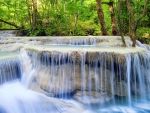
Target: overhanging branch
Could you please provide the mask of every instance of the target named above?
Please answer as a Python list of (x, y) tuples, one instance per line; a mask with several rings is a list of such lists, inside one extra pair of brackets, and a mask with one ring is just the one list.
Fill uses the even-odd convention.
[(143, 11), (139, 18), (136, 20), (135, 27), (135, 31), (136, 31), (139, 23), (142, 18), (146, 15), (147, 7), (149, 0), (146, 0), (145, 3)]
[(18, 29), (19, 29), (23, 28), (16, 25), (13, 23), (6, 21), (2, 19), (0, 19), (0, 22), (2, 22), (7, 24), (13, 26)]

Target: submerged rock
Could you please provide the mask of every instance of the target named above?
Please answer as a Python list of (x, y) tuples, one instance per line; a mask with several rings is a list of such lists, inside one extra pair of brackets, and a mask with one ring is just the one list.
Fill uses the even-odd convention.
[(76, 100), (81, 103), (86, 104), (98, 104), (107, 102), (111, 100), (112, 98), (112, 96), (110, 94), (97, 92), (91, 91), (92, 92), (88, 91), (83, 91), (85, 92), (81, 91), (77, 91), (77, 93), (73, 96), (75, 100)]

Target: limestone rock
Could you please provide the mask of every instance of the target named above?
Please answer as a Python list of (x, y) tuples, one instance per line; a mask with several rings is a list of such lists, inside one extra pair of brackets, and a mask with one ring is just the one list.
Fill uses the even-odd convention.
[(40, 88), (47, 92), (52, 93), (55, 95), (60, 95), (64, 93), (70, 93), (75, 90), (74, 79), (75, 79), (71, 69), (70, 65), (60, 65), (62, 66), (57, 66), (51, 67), (54, 69), (48, 68), (44, 69), (39, 71), (37, 75), (36, 76), (36, 81)]

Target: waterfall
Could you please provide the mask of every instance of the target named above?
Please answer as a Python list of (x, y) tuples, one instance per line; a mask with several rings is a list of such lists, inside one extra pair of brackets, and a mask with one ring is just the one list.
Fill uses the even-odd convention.
[[(28, 52), (25, 52), (20, 55), (20, 62), (19, 59), (11, 59), (3, 61), (0, 62), (1, 75), (0, 75), (2, 79), (2, 77), (6, 77), (6, 75), (10, 75), (6, 78), (9, 78), (9, 80), (16, 77), (21, 78), (19, 79), (21, 80), (8, 83), (5, 79), (5, 81), (3, 80), (4, 85), (3, 83), (0, 87), (0, 112), (3, 113), (61, 113), (59, 112), (68, 113), (75, 113), (79, 112), (82, 113), (84, 112), (89, 113), (89, 111), (84, 108), (81, 104), (76, 102), (72, 100), (60, 100), (55, 98), (49, 97), (40, 93), (38, 93), (28, 89), (29, 87), (30, 89), (30, 84), (35, 81), (34, 80), (35, 74), (39, 73), (38, 72), (34, 66), (34, 65), (27, 53)], [(62, 78), (66, 81), (65, 82), (69, 79), (66, 78)], [(68, 87), (66, 84), (65, 86), (66, 90)], [(63, 70), (63, 66), (58, 68), (62, 68)], [(66, 91), (64, 90), (62, 93), (63, 93)], [(45, 70), (47, 71), (46, 68), (45, 66)], [(19, 74), (21, 75), (23, 76), (19, 76)], [(54, 89), (56, 92), (58, 91)], [(64, 68), (65, 69), (69, 67)], [(39, 70), (38, 66), (37, 67)], [(61, 82), (61, 77), (60, 80)]]
[(20, 56), (20, 60), (22, 68), (22, 73), (23, 71), (22, 75), (22, 79), (21, 80), (22, 84), (26, 86), (27, 87), (29, 87), (29, 85), (34, 75), (35, 71), (32, 67), (32, 63), (30, 58), (29, 57), (26, 53), (26, 52), (22, 53)]
[(9, 59), (7, 60), (1, 60), (0, 63), (0, 84), (4, 84), (3, 83), (17, 79), (21, 79), (21, 75), (22, 73), (19, 59)]
[(127, 85), (128, 93), (127, 91), (128, 95), (128, 98), (129, 106), (131, 106), (131, 66), (130, 68), (131, 64), (131, 57), (132, 56), (128, 55), (126, 57), (126, 64), (127, 70), (126, 74), (127, 78)]
[(6, 30), (8, 31), (0, 31), (0, 40), (2, 40), (6, 38), (7, 37), (16, 36), (16, 32), (15, 34), (16, 31), (10, 30)]
[[(123, 54), (115, 54), (112, 52), (83, 52), (77, 51), (59, 52), (51, 51), (53, 52), (44, 51), (36, 53), (29, 50), (28, 49), (27, 53), (31, 59), (34, 65), (34, 67), (38, 72), (34, 79), (37, 84), (45, 91), (54, 95), (54, 97), (57, 97), (65, 99), (66, 98), (72, 97), (78, 101), (85, 104), (91, 104), (104, 103), (112, 99), (114, 104), (116, 103), (115, 96), (123, 97), (127, 97), (126, 100), (129, 106), (132, 106), (133, 99), (136, 100), (135, 97), (142, 100), (147, 99), (147, 94), (149, 91), (149, 80), (148, 82), (149, 76), (149, 71), (150, 65), (148, 64), (150, 57), (149, 52), (129, 54), (121, 55)], [(134, 94), (134, 98), (132, 97)]]
[(67, 39), (62, 41), (62, 40), (57, 39), (53, 40), (53, 42), (51, 43), (59, 45), (62, 44), (77, 45), (96, 45), (96, 39), (89, 38), (85, 39), (80, 39), (76, 38), (75, 40), (75, 38), (71, 40), (67, 40)]
[[(58, 38), (50, 41), (52, 45), (44, 45), (32, 46), (29, 48), (25, 48), (24, 52), (20, 54), (19, 58), (7, 58), (0, 61), (0, 113), (61, 113), (59, 112), (68, 113), (83, 113), (88, 109), (97, 113), (102, 112), (149, 112), (150, 94), (150, 50), (148, 45), (141, 44), (138, 40), (136, 48), (130, 48), (131, 43), (129, 40), (128, 48), (121, 48), (119, 44), (118, 47), (102, 47), (101, 44), (106, 42), (109, 40), (89, 37), (84, 39), (82, 37), (76, 38), (72, 37), (71, 40), (67, 37), (59, 40)], [(143, 48), (142, 52), (136, 50)]]

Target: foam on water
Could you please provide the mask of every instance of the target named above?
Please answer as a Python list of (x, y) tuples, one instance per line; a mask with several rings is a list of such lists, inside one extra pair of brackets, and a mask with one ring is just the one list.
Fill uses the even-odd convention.
[(80, 104), (72, 100), (72, 101), (59, 100), (54, 98), (48, 97), (44, 95), (30, 90), (26, 88), (19, 82), (15, 82), (13, 83), (8, 83), (0, 86), (0, 112), (3, 113), (61, 113), (59, 112), (68, 113), (74, 113), (81, 112), (79, 113), (87, 112), (89, 112), (83, 108)]

